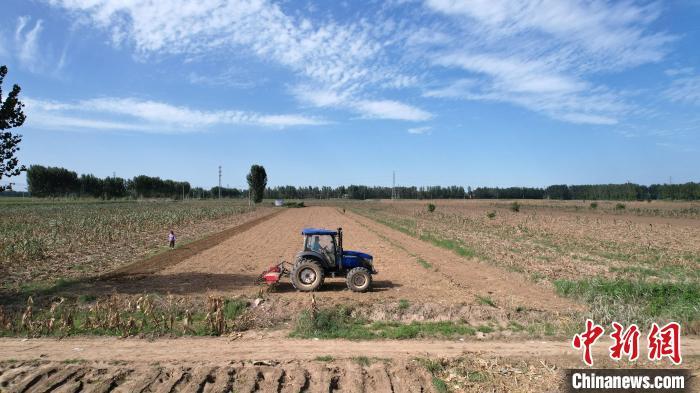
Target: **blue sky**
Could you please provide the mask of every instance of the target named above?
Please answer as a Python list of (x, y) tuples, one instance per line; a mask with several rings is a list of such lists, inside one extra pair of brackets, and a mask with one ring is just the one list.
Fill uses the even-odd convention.
[(542, 0), (535, 2), (508, 0), (452, 0), (343, 2), (195, 0), (4, 0), (0, 20), (0, 62), (11, 68), (6, 82), (21, 84), (28, 119), (20, 131), (24, 136), (20, 158), (23, 163), (63, 166), (79, 172), (127, 177), (144, 174), (189, 181), (196, 186), (212, 187), (217, 184), (217, 166), (223, 165), (223, 184), (241, 187), (248, 167), (255, 162), (266, 166), (270, 185), (390, 185), (392, 169), (401, 185), (525, 186), (619, 182), (655, 183), (697, 181), (700, 168), (700, 2), (691, 0), (658, 2)]

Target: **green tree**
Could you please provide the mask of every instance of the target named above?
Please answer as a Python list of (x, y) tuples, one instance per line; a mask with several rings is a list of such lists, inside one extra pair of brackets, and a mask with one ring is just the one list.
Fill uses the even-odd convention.
[(91, 196), (97, 198), (101, 197), (103, 194), (103, 180), (98, 178), (91, 174), (84, 174), (79, 177), (80, 189), (80, 196)]
[[(23, 165), (20, 165), (16, 154), (19, 150), (19, 144), (22, 140), (22, 136), (6, 131), (12, 128), (19, 127), (24, 123), (26, 117), (22, 109), (24, 105), (18, 98), (21, 88), (16, 83), (13, 87), (7, 98), (3, 100), (2, 93), (2, 83), (9, 70), (4, 65), (0, 67), (0, 178), (16, 176), (26, 169)], [(11, 190), (12, 183), (5, 186), (0, 185), (0, 192), (7, 190)]]
[(267, 183), (267, 175), (265, 170), (263, 166), (255, 164), (251, 166), (250, 172), (247, 176), (247, 180), (252, 197), (253, 201), (256, 203), (262, 202), (264, 193)]
[(79, 194), (80, 190), (80, 182), (77, 173), (60, 167), (45, 167), (38, 165), (31, 165), (27, 171), (28, 190), (32, 196), (41, 197), (60, 197)]

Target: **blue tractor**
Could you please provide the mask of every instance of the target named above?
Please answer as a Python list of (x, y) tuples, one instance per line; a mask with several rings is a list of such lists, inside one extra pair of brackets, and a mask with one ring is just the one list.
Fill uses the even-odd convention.
[(296, 254), (294, 263), (289, 271), (290, 278), (294, 287), (301, 291), (315, 291), (323, 284), (325, 277), (345, 277), (349, 289), (355, 292), (367, 292), (372, 286), (372, 275), (377, 273), (373, 266), (373, 257), (366, 253), (343, 249), (343, 235), (342, 228), (334, 230), (311, 228), (304, 228), (301, 233), (303, 237), (303, 250)]

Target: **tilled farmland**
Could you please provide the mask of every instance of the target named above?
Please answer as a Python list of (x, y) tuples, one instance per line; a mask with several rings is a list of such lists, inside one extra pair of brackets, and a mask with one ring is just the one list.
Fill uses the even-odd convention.
[(4, 367), (0, 366), (0, 389), (10, 392), (41, 392), (45, 391), (76, 392), (232, 392), (316, 392), (327, 391), (350, 392), (423, 392), (432, 390), (431, 377), (427, 371), (414, 362), (391, 364), (383, 362), (362, 365), (354, 360), (334, 362), (302, 362), (291, 361), (282, 363), (258, 362), (232, 362), (220, 365), (212, 364), (201, 365), (163, 364), (138, 366), (102, 363), (86, 365), (51, 362), (29, 362), (17, 363)]

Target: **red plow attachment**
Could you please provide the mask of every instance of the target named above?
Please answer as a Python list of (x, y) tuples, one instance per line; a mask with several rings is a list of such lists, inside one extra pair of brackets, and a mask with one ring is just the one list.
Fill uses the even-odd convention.
[(266, 270), (261, 273), (260, 277), (260, 281), (264, 282), (270, 285), (278, 283), (283, 276), (288, 276), (290, 272), (286, 267), (287, 262), (284, 261), (276, 265), (271, 266)]

